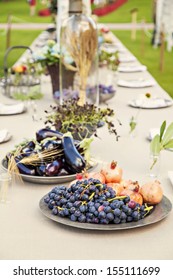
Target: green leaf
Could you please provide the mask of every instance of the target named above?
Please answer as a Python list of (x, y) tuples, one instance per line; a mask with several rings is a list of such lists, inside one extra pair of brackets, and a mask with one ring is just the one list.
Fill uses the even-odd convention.
[(164, 146), (163, 145), (164, 149), (173, 148), (173, 139), (169, 140)]
[(160, 141), (161, 143), (162, 139), (166, 126), (166, 121), (164, 121), (161, 126), (160, 129)]
[(131, 133), (135, 130), (137, 123), (135, 120), (135, 119), (132, 115), (132, 117), (129, 124), (130, 126), (130, 133)]
[(158, 155), (160, 153), (161, 149), (160, 140), (160, 136), (157, 134), (153, 139), (150, 144), (150, 149), (153, 155)]
[(162, 144), (161, 142), (162, 146), (166, 146), (164, 145), (167, 144), (168, 141), (171, 140), (172, 136), (173, 138), (173, 121), (168, 127), (166, 130), (166, 131), (162, 140)]
[(93, 138), (84, 138), (80, 143), (80, 148), (83, 148), (84, 152), (84, 157), (87, 162), (91, 161), (90, 160), (90, 146), (93, 140)]

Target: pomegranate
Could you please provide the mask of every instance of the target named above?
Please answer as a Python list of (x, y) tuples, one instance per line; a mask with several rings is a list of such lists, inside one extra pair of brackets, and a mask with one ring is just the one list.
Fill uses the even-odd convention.
[(85, 174), (85, 178), (89, 179), (90, 178), (98, 179), (102, 184), (105, 184), (105, 176), (100, 172), (93, 172)]
[(144, 201), (144, 202), (152, 204), (157, 204), (162, 200), (163, 196), (163, 192), (161, 184), (159, 181), (155, 180), (154, 182), (149, 182), (145, 184), (140, 188), (140, 192), (143, 197)]
[(109, 183), (120, 183), (120, 182), (122, 179), (122, 170), (121, 168), (117, 166), (117, 162), (113, 161), (112, 160), (111, 164), (109, 164), (105, 167), (101, 169), (101, 172), (104, 176), (106, 181), (104, 182)]
[(126, 195), (130, 197), (130, 200), (135, 201), (135, 202), (140, 204), (141, 206), (143, 203), (143, 199), (142, 195), (138, 192), (132, 190), (126, 189), (124, 189), (120, 194), (120, 196), (122, 196)]
[(110, 187), (114, 188), (112, 189), (115, 190), (117, 196), (121, 195), (120, 194), (124, 189), (122, 185), (118, 183), (107, 183), (108, 188), (109, 187)]

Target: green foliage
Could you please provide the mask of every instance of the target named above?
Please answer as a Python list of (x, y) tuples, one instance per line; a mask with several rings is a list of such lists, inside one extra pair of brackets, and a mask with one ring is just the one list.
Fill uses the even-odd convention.
[(132, 116), (130, 120), (130, 124), (129, 122), (130, 128), (130, 133), (132, 133), (135, 129), (137, 125), (137, 123), (134, 117)]
[[(40, 30), (12, 30), (11, 33), (11, 46), (21, 45), (21, 37), (22, 39), (22, 44), (29, 47), (34, 40), (40, 33)], [(1, 36), (1, 33), (0, 36), (0, 76), (3, 76), (3, 63), (5, 51), (6, 41), (6, 36)], [(19, 50), (15, 50), (10, 53), (8, 57), (8, 65), (10, 69), (19, 58), (23, 53), (26, 50), (20, 49)]]
[(107, 107), (108, 108), (98, 108), (92, 104), (90, 104), (86, 103), (83, 107), (78, 105), (78, 100), (74, 99), (69, 99), (65, 101), (64, 101), (63, 105), (54, 106), (51, 106), (51, 111), (49, 112), (46, 111), (46, 120), (45, 124), (49, 124), (49, 123), (54, 126), (63, 133), (67, 132), (69, 130), (78, 132), (79, 128), (79, 125), (85, 126), (88, 125), (88, 129), (90, 132), (90, 124), (92, 127), (92, 132), (95, 133), (97, 128), (97, 126), (100, 121), (104, 121), (107, 125), (108, 129), (110, 133), (114, 133), (117, 137), (117, 133), (113, 123), (112, 123), (111, 119), (114, 115), (114, 111), (111, 109)]
[(161, 126), (160, 129), (160, 133), (156, 135), (155, 136), (152, 140), (150, 144), (150, 150), (154, 157), (153, 162), (150, 168), (151, 169), (152, 169), (154, 165), (155, 165), (157, 161), (157, 157), (160, 153), (162, 150), (171, 149), (169, 148), (173, 149), (173, 121), (166, 129), (166, 121), (164, 121)]
[(150, 149), (153, 154), (154, 155), (158, 155), (161, 151), (169, 148), (173, 148), (173, 121), (166, 129), (166, 121), (164, 121), (161, 126), (160, 129), (160, 133), (155, 136), (151, 142), (150, 147)]
[(60, 53), (57, 45), (55, 41), (53, 40), (48, 40), (45, 46), (37, 51), (35, 52), (33, 56), (36, 63), (40, 63), (43, 67), (49, 65), (51, 65), (59, 63), (60, 55)]
[(42, 98), (43, 96), (44, 95), (40, 92), (39, 91), (39, 86), (34, 86), (32, 90), (32, 86), (29, 92), (25, 95), (19, 92), (14, 93), (13, 95), (14, 99), (23, 101), (32, 100), (38, 100)]
[(105, 48), (100, 48), (99, 55), (99, 63), (102, 63), (106, 62), (108, 66), (108, 68), (114, 71), (116, 71), (118, 67), (119, 63), (119, 58), (118, 60), (119, 54), (119, 52), (117, 51), (113, 52), (109, 52), (109, 47), (107, 51), (106, 49), (106, 45), (105, 44)]
[(47, 7), (47, 3), (43, 4), (43, 1), (41, 1), (37, 0), (36, 11), (35, 15), (34, 16), (30, 16), (30, 9), (29, 5), (26, 0), (15, 0), (11, 1), (4, 1), (0, 3), (0, 22), (2, 23), (6, 23), (8, 14), (10, 14), (13, 16), (12, 19), (12, 23), (24, 23), (22, 22), (28, 23), (32, 22), (33, 23), (51, 23), (51, 16), (44, 17), (39, 16), (38, 13), (40, 10), (48, 8)]
[(98, 18), (99, 22), (102, 23), (126, 23), (131, 22), (131, 15), (130, 11), (135, 8), (138, 8), (137, 21), (141, 21), (144, 17), (147, 23), (148, 22), (152, 22), (152, 1), (154, 0), (128, 0), (127, 2), (116, 10), (104, 16)]

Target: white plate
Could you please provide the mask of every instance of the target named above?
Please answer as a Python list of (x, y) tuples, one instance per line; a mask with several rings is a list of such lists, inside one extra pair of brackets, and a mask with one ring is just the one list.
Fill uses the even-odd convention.
[(151, 87), (155, 85), (156, 83), (153, 79), (149, 79), (147, 80), (143, 79), (133, 80), (125, 80), (121, 79), (117, 81), (117, 85), (121, 87), (134, 88), (138, 88)]
[[(153, 99), (149, 101), (144, 102), (143, 100), (139, 99), (129, 101), (128, 105), (135, 108), (150, 109), (154, 109), (165, 108), (173, 105), (173, 101), (169, 99), (164, 99), (157, 98)], [(160, 102), (161, 101), (163, 102)]]
[(118, 68), (118, 71), (121, 72), (128, 73), (133, 72), (131, 73), (136, 72), (142, 72), (147, 70), (147, 67), (145, 65), (141, 65), (137, 66), (139, 65), (127, 66), (121, 66), (121, 64)]
[(26, 107), (25, 107), (24, 103), (20, 102), (22, 103), (14, 104), (12, 104), (8, 105), (0, 103), (0, 115), (13, 115), (20, 114), (26, 111)]
[[(8, 142), (12, 137), (12, 135), (8, 132), (7, 131), (6, 136), (4, 133), (5, 137), (3, 138), (4, 137), (0, 137), (0, 144)], [(1, 135), (1, 130), (0, 133)], [(4, 129), (4, 131), (5, 131), (5, 130)]]
[(120, 55), (119, 57), (119, 61), (122, 63), (133, 62), (137, 60), (136, 57), (132, 56), (124, 55)]

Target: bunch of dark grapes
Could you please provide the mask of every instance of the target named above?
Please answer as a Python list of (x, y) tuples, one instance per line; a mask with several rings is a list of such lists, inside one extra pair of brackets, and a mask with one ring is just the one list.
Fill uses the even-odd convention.
[(116, 197), (116, 193), (111, 187), (107, 187), (107, 184), (102, 184), (98, 179), (91, 179), (85, 180), (80, 180), (73, 184), (68, 188), (64, 186), (58, 186), (52, 189), (51, 191), (44, 199), (45, 202), (52, 211), (53, 214), (62, 217), (66, 217), (75, 222), (77, 221), (83, 223), (108, 224), (110, 223), (117, 224), (135, 221), (137, 221), (143, 218), (148, 214), (149, 214), (153, 207), (145, 205), (140, 206), (139, 204), (135, 202), (130, 200), (129, 196)]

